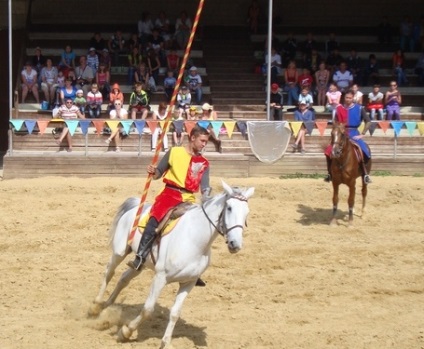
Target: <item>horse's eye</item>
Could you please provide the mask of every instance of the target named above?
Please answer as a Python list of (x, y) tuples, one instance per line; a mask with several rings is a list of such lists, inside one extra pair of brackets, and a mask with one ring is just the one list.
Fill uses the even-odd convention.
[(228, 212), (231, 212), (232, 211), (232, 207), (230, 206), (228, 206), (227, 209)]

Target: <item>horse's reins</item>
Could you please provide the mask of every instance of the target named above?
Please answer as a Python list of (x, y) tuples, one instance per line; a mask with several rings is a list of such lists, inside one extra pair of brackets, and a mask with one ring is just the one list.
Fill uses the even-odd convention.
[[(220, 228), (212, 221), (206, 212), (203, 203), (201, 206), (203, 212), (210, 223), (215, 229), (218, 233), (224, 237), (226, 237), (230, 231), (236, 228), (240, 228), (243, 229), (243, 225), (235, 225), (227, 229), (224, 224), (225, 222), (224, 213), (226, 210), (227, 204), (225, 203), (224, 207), (219, 216), (218, 220), (218, 224)], [(233, 198), (237, 199), (241, 201), (246, 201), (247, 203), (247, 198), (241, 195), (232, 195), (231, 198)]]

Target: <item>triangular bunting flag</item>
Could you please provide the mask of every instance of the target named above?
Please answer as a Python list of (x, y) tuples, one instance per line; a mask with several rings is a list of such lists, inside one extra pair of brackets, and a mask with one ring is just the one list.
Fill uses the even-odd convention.
[(421, 136), (424, 134), (424, 122), (418, 122), (417, 125), (419, 132)]
[(44, 134), (45, 131), (50, 121), (51, 120), (37, 120), (38, 127), (40, 132), (40, 134)]
[(395, 135), (398, 136), (399, 136), (400, 133), (403, 125), (405, 123), (402, 121), (392, 121), (391, 124), (395, 132)]
[(145, 120), (134, 120), (134, 123), (137, 130), (140, 135), (143, 133), (143, 130), (145, 126)]
[(379, 128), (380, 127), (383, 131), (385, 135), (387, 131), (387, 130), (389, 127), (390, 126), (390, 122), (388, 121), (378, 121)]
[(164, 120), (160, 120), (162, 121), (159, 121), (160, 128), (163, 130), (165, 126), (166, 121)]
[(290, 124), (294, 137), (297, 137), (298, 134), (300, 129), (302, 126), (303, 122), (301, 121), (291, 121)]
[(376, 129), (378, 125), (378, 123), (376, 122), (371, 122), (369, 129), (369, 132), (371, 136), (372, 136)]
[(312, 134), (313, 128), (314, 130), (315, 122), (313, 121), (307, 121), (305, 122), (304, 123), (304, 124), (306, 128), (308, 133), (311, 134)]
[(183, 131), (184, 121), (182, 120), (176, 120), (172, 122), (174, 129), (176, 133), (181, 134)]
[(208, 129), (210, 122), (211, 121), (204, 120), (200, 120), (202, 121), (198, 121), (198, 125), (201, 127), (202, 127), (206, 129)]
[(327, 121), (316, 121), (315, 123), (319, 131), (321, 136), (323, 136), (328, 123)]
[(216, 136), (219, 137), (221, 126), (222, 128), (222, 121), (211, 121), (210, 124), (211, 124)]
[(116, 130), (118, 127), (120, 123), (120, 122), (119, 118), (118, 120), (107, 120), (106, 123), (108, 125), (112, 132)]
[(358, 128), (359, 133), (363, 134), (362, 133), (364, 129), (365, 125), (365, 124), (366, 123), (362, 122), (361, 123)]
[(131, 120), (121, 120), (120, 122), (124, 130), (127, 135), (130, 133), (130, 129), (132, 125), (133, 121)]
[(405, 122), (406, 127), (410, 136), (412, 136), (414, 132), (414, 131), (416, 128), (417, 123), (414, 121), (409, 121)]
[(79, 121), (77, 120), (65, 120), (65, 122), (69, 130), (70, 135), (73, 136), (78, 125)]
[(241, 133), (244, 138), (246, 137), (247, 131), (247, 122), (245, 121), (237, 121), (236, 124), (238, 129)]
[(36, 121), (34, 120), (25, 120), (25, 124), (29, 134), (33, 134), (32, 133), (36, 124)]
[(105, 122), (104, 120), (92, 120), (92, 122), (94, 125), (96, 129), (97, 134), (100, 135), (103, 130)]
[(224, 121), (223, 123), (226, 129), (228, 137), (231, 139), (234, 131), (235, 125), (236, 127), (236, 122), (232, 121)]
[(83, 120), (79, 120), (79, 124), (81, 129), (81, 132), (84, 134), (82, 135), (87, 135), (89, 126), (90, 126), (91, 122), (91, 120), (85, 119)]
[(9, 120), (9, 121), (12, 125), (16, 131), (19, 131), (21, 128), (24, 122), (25, 121), (21, 119), (18, 119), (14, 120)]
[(152, 134), (153, 134), (158, 125), (158, 122), (154, 120), (149, 120), (151, 121), (146, 121), (147, 124)]
[(197, 122), (195, 121), (185, 121), (184, 124), (186, 132), (190, 135), (191, 132), (194, 126), (195, 126)]

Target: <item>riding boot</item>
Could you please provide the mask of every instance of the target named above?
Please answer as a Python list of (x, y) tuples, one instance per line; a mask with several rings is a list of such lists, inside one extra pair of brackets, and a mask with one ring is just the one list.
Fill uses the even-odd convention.
[(366, 165), (368, 163), (369, 159), (367, 158), (365, 158), (362, 163), (363, 171), (364, 174), (363, 179), (365, 184), (369, 184), (372, 183), (372, 182), (371, 178), (367, 172)]
[(158, 225), (157, 220), (153, 217), (151, 217), (148, 222), (144, 231), (142, 235), (134, 261), (130, 261), (126, 264), (130, 267), (138, 271), (144, 263), (151, 248), (156, 238), (156, 229)]
[(326, 177), (324, 179), (325, 182), (331, 182), (332, 178), (331, 177), (331, 167), (332, 159), (328, 156), (326, 156), (327, 165), (327, 169), (328, 173)]

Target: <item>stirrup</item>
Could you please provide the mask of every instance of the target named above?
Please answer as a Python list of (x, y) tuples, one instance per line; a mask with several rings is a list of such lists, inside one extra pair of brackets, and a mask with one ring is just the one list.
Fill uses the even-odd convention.
[(371, 177), (367, 174), (366, 176), (365, 174), (363, 179), (365, 184), (371, 184), (372, 182)]
[(328, 183), (331, 182), (332, 179), (330, 174), (326, 174), (328, 175), (324, 178), (324, 181)]
[(135, 270), (139, 270), (142, 266), (144, 263), (144, 262), (143, 258), (138, 255), (136, 255), (135, 259), (132, 261), (128, 261), (126, 265)]

